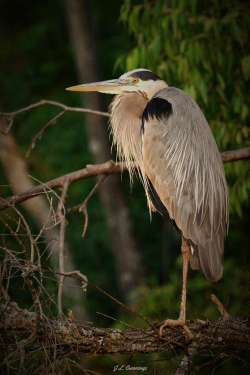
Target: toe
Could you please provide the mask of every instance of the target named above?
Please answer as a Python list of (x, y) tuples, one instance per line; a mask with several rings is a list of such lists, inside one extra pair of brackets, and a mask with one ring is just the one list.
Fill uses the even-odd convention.
[(164, 323), (160, 326), (159, 330), (159, 334), (161, 338), (162, 337), (164, 329), (167, 327), (173, 328), (176, 327), (181, 327), (183, 328), (186, 335), (190, 340), (191, 338), (192, 340), (193, 336), (190, 330), (186, 324), (186, 321), (182, 319), (172, 320), (173, 319), (168, 319), (163, 322)]

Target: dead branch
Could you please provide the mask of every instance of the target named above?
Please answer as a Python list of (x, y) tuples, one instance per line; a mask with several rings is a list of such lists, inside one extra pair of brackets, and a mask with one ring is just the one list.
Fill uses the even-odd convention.
[(80, 280), (81, 284), (81, 287), (84, 293), (85, 292), (87, 291), (88, 280), (87, 276), (81, 273), (80, 271), (76, 270), (74, 271), (64, 272), (60, 272), (59, 274), (65, 277), (72, 277)]
[[(112, 161), (108, 161), (100, 164), (92, 165), (88, 165), (84, 168), (67, 174), (56, 178), (38, 186), (18, 195), (14, 195), (6, 199), (0, 198), (0, 210), (2, 210), (20, 203), (37, 196), (48, 192), (55, 188), (62, 187), (67, 179), (70, 184), (77, 181), (93, 176), (103, 175), (107, 175), (119, 173), (126, 169), (122, 163), (115, 163)], [(242, 160), (250, 159), (250, 147), (245, 148), (223, 152), (221, 154), (223, 162), (226, 163), (235, 161)]]
[(69, 184), (92, 176), (96, 176), (104, 174), (114, 174), (122, 171), (122, 164), (115, 164), (112, 160), (104, 163), (95, 165), (88, 165), (84, 168), (56, 178), (29, 190), (28, 191), (11, 197), (6, 199), (0, 198), (0, 210), (9, 207), (14, 206), (18, 203), (20, 203), (37, 196), (48, 192), (55, 188), (62, 187), (67, 179)]
[(217, 308), (223, 319), (229, 319), (230, 316), (226, 309), (222, 303), (215, 294), (211, 294), (210, 298), (213, 303), (214, 303)]
[(222, 159), (224, 163), (225, 163), (242, 160), (250, 159), (250, 147), (246, 147), (244, 148), (234, 150), (226, 151), (225, 151), (221, 153)]
[(89, 223), (88, 216), (88, 211), (87, 207), (90, 200), (98, 189), (101, 184), (106, 180), (107, 176), (108, 175), (103, 175), (105, 176), (101, 176), (100, 178), (87, 196), (82, 204), (80, 204), (79, 211), (80, 212), (82, 212), (84, 216), (84, 224), (82, 233), (82, 237), (84, 238), (86, 234), (88, 226), (88, 221)]
[(18, 339), (18, 343), (28, 337), (33, 331), (33, 341), (25, 345), (25, 352), (31, 352), (35, 348), (44, 347), (53, 349), (57, 355), (65, 355), (72, 352), (95, 354), (136, 353), (171, 352), (188, 353), (188, 349), (195, 346), (197, 354), (220, 353), (228, 353), (241, 356), (245, 353), (250, 353), (250, 319), (234, 318), (224, 319), (220, 319), (213, 321), (192, 321), (187, 324), (193, 335), (192, 341), (187, 339), (181, 328), (168, 328), (160, 338), (158, 327), (146, 329), (134, 328), (129, 328), (124, 330), (105, 328), (97, 328), (83, 322), (78, 322), (70, 320), (66, 320), (38, 319), (37, 314), (24, 309), (20, 309), (16, 303), (12, 302), (7, 305), (3, 304), (0, 305), (1, 320), (0, 323), (0, 332), (6, 347), (13, 345)]
[(31, 104), (18, 110), (10, 112), (0, 112), (0, 116), (1, 116), (6, 120), (7, 124), (5, 128), (6, 129), (1, 129), (1, 132), (5, 134), (9, 133), (13, 125), (14, 121), (16, 117), (17, 116), (24, 113), (43, 106), (47, 106), (47, 105), (56, 107), (62, 109), (63, 114), (67, 112), (86, 113), (108, 117), (110, 115), (106, 112), (104, 112), (87, 108), (77, 107), (68, 106), (58, 101), (48, 100), (43, 99), (39, 101)]
[[(38, 266), (37, 273), (38, 277), (40, 272), (40, 280), (42, 284), (41, 262), (47, 255), (51, 260), (51, 265), (58, 266), (60, 239), (60, 224), (62, 221), (62, 217), (59, 218), (55, 211), (56, 203), (60, 201), (60, 193), (53, 190), (34, 199), (25, 201), (22, 205), (27, 210), (39, 229), (39, 233), (30, 232), (27, 226), (29, 222), (25, 223), (18, 213), (19, 207), (15, 207), (15, 211), (16, 215), (13, 215), (14, 212), (5, 211), (0, 219), (0, 224), (3, 225), (16, 243), (16, 247), (14, 252), (10, 250), (6, 249), (6, 245), (0, 248), (0, 252), (8, 252), (8, 256), (13, 259), (12, 266), (17, 264), (17, 257), (23, 257), (18, 250), (20, 248), (24, 251), (21, 253), (27, 257), (31, 255), (32, 267)], [(14, 194), (19, 194), (32, 188), (35, 186), (32, 180), (28, 175), (28, 168), (26, 160), (22, 156), (12, 135), (10, 134), (4, 136), (0, 134), (0, 157), (7, 178)], [(70, 300), (74, 316), (78, 319), (84, 319), (88, 316), (82, 302), (84, 298), (80, 289), (78, 281), (74, 278), (67, 278), (64, 283), (63, 297)], [(27, 278), (29, 278), (28, 283), (32, 281), (37, 288), (40, 284), (35, 280), (31, 280), (31, 266), (26, 267), (23, 260), (19, 269), (27, 287)], [(76, 268), (72, 260), (72, 256), (66, 240), (64, 242), (64, 256), (67, 261), (65, 264), (65, 272)], [(46, 247), (45, 254), (39, 244), (44, 241)], [(1, 235), (1, 244), (4, 244), (4, 237)], [(38, 179), (34, 181), (38, 184), (41, 183)], [(25, 236), (20, 237), (21, 231)], [(28, 291), (32, 292), (31, 287)], [(25, 243), (22, 241), (25, 237)], [(29, 238), (30, 242), (26, 243)], [(66, 214), (65, 209), (63, 214)], [(24, 213), (21, 211), (24, 217)]]
[(36, 146), (37, 142), (41, 139), (45, 131), (52, 125), (56, 124), (57, 120), (62, 117), (65, 113), (65, 110), (62, 110), (54, 116), (49, 120), (47, 122), (35, 135), (32, 139), (31, 143), (26, 153), (26, 157), (29, 157), (31, 152)]
[(65, 213), (65, 209), (64, 205), (69, 185), (68, 179), (67, 181), (66, 179), (63, 189), (57, 210), (57, 216), (59, 217), (60, 221), (59, 242), (59, 271), (60, 273), (58, 287), (58, 297), (57, 301), (58, 305), (58, 312), (59, 316), (63, 316), (63, 304), (62, 302), (63, 294), (64, 274), (63, 276), (64, 268), (64, 255), (65, 233), (66, 222)]

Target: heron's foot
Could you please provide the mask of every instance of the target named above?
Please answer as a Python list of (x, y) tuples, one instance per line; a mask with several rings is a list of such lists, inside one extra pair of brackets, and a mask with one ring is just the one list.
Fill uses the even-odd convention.
[(186, 320), (180, 318), (175, 320), (173, 319), (166, 319), (162, 324), (159, 329), (159, 335), (162, 336), (163, 334), (164, 329), (167, 327), (175, 328), (176, 327), (182, 327), (187, 337), (191, 340), (193, 337), (193, 335), (190, 330), (186, 324)]

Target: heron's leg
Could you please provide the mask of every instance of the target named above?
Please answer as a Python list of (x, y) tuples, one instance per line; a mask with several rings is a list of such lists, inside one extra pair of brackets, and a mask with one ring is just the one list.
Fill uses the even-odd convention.
[(186, 320), (186, 312), (187, 282), (188, 277), (189, 261), (190, 255), (189, 244), (187, 240), (183, 238), (182, 239), (182, 245), (181, 249), (182, 251), (183, 267), (183, 271), (182, 290), (181, 299), (180, 310), (179, 319), (177, 320), (183, 321), (185, 324)]
[(161, 336), (165, 327), (170, 327), (183, 326), (187, 333), (191, 336), (189, 329), (185, 326), (186, 322), (186, 307), (187, 285), (188, 273), (189, 263), (190, 253), (189, 244), (187, 240), (182, 237), (182, 245), (181, 247), (183, 263), (183, 274), (182, 287), (181, 302), (180, 307), (179, 318), (176, 320), (168, 319), (164, 321), (160, 328), (160, 334)]

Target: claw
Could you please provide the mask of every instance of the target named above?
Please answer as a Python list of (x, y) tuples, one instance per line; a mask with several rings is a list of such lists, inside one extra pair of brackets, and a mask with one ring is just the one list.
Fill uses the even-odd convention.
[(162, 337), (164, 329), (167, 327), (173, 327), (171, 328), (178, 327), (182, 327), (185, 332), (186, 336), (191, 340), (193, 338), (193, 334), (192, 333), (186, 324), (186, 321), (183, 319), (176, 319), (178, 320), (170, 319), (166, 319), (160, 327), (159, 329), (159, 333), (160, 337)]

